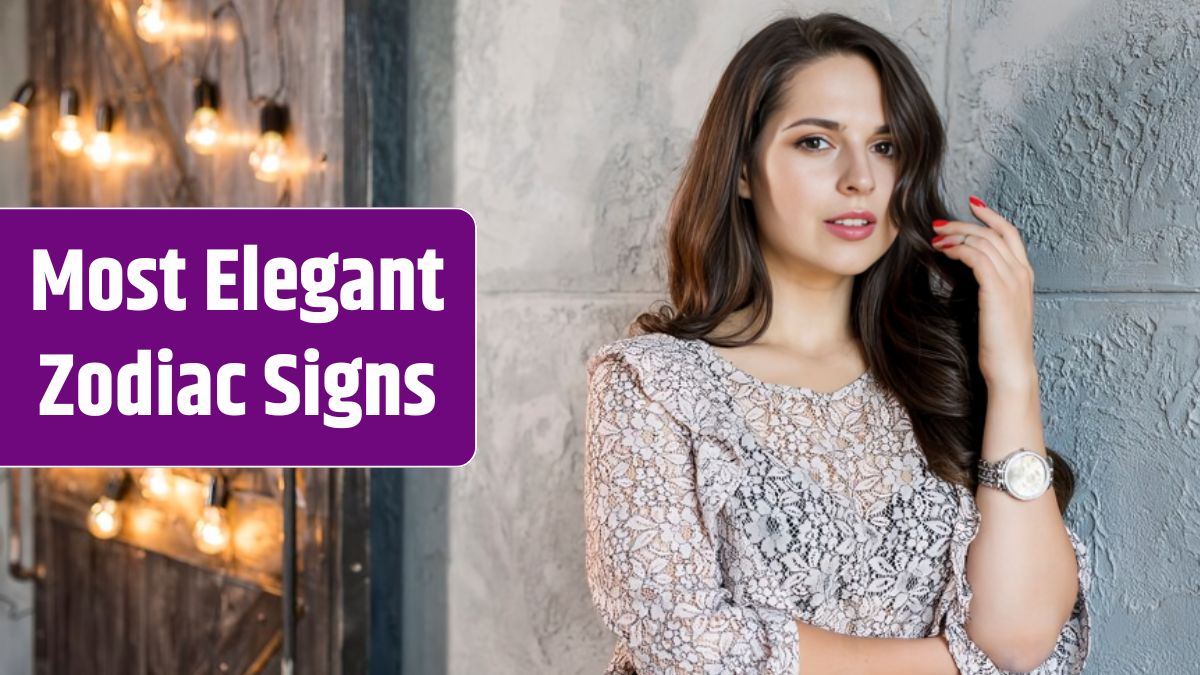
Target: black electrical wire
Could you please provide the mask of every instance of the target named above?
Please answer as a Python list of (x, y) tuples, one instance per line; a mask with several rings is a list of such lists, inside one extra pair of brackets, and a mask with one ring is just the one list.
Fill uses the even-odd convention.
[(282, 600), (283, 626), (281, 675), (292, 675), (294, 671), (296, 628), (296, 552), (297, 548), (296, 533), (296, 468), (283, 468), (284, 538), (282, 580)]
[[(252, 105), (263, 106), (270, 102), (280, 100), (285, 90), (287, 81), (287, 61), (283, 46), (283, 39), (281, 23), (281, 13), (283, 0), (276, 0), (272, 19), (276, 50), (279, 62), (279, 80), (276, 89), (269, 95), (255, 95), (250, 64), (250, 53), (245, 25), (240, 12), (233, 0), (226, 0), (215, 8), (210, 15), (210, 21), (214, 23), (227, 13), (232, 17), (237, 26), (237, 31), (243, 57), (243, 67), (247, 99)], [(207, 73), (211, 58), (215, 50), (214, 31), (210, 29), (208, 47), (202, 67), (202, 72)]]

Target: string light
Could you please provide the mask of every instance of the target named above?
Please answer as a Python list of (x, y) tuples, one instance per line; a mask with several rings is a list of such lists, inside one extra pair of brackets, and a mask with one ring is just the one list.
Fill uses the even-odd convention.
[(111, 105), (103, 103), (97, 106), (95, 119), (96, 127), (96, 133), (86, 147), (85, 151), (93, 166), (100, 170), (105, 170), (113, 164), (115, 152), (111, 135), (113, 125), (114, 111)]
[(82, 135), (78, 116), (79, 106), (79, 99), (77, 91), (69, 86), (60, 95), (60, 115), (57, 127), (52, 135), (52, 139), (61, 154), (68, 157), (78, 156), (82, 152), (84, 145), (84, 140)]
[(128, 473), (123, 472), (110, 480), (103, 495), (91, 506), (87, 518), (87, 526), (90, 533), (98, 539), (111, 539), (119, 534), (123, 523), (123, 515), (120, 502), (128, 492), (130, 481)]
[(168, 27), (168, 14), (163, 0), (144, 0), (136, 12), (136, 31), (139, 37), (149, 43), (155, 43), (163, 41), (167, 37)]
[(198, 550), (208, 555), (218, 555), (227, 550), (231, 537), (231, 532), (225, 507), (228, 497), (228, 492), (225, 479), (217, 474), (210, 480), (202, 514), (195, 524), (193, 535)]
[(249, 162), (255, 173), (255, 177), (260, 181), (272, 183), (277, 181), (287, 168), (287, 146), (284, 138), (288, 125), (288, 107), (270, 102), (263, 107), (260, 119), (260, 135), (257, 143), (250, 155)]
[(194, 113), (185, 135), (185, 140), (196, 153), (204, 155), (212, 154), (220, 140), (220, 123), (218, 112), (220, 106), (218, 86), (214, 82), (202, 78), (196, 86), (193, 93)]
[(174, 491), (174, 476), (169, 468), (147, 468), (143, 473), (139, 481), (142, 495), (147, 500), (166, 501)]
[(19, 86), (10, 102), (0, 112), (0, 141), (8, 141), (15, 137), (21, 129), (24, 119), (27, 115), (29, 106), (36, 92), (36, 87), (32, 81), (26, 81)]

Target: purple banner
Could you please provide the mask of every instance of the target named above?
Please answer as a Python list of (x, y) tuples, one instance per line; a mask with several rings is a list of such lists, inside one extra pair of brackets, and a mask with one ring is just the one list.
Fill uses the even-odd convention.
[(1, 403), (6, 432), (0, 455), (3, 466), (461, 466), (472, 458), (476, 445), (476, 271), (474, 222), (466, 211), (401, 209), (178, 210), (29, 210), (2, 210), (3, 302), (7, 368)]

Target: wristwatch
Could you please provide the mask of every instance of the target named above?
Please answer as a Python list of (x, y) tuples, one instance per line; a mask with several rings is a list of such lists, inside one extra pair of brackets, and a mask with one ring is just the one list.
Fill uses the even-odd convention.
[(1015, 498), (1024, 501), (1031, 501), (1041, 496), (1051, 485), (1053, 474), (1053, 467), (1050, 458), (1022, 447), (997, 463), (988, 462), (980, 458), (978, 465), (978, 484), (1001, 490)]

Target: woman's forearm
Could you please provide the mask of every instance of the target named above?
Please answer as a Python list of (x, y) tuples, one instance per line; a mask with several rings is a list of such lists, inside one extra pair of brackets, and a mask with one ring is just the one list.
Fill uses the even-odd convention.
[(951, 658), (947, 644), (942, 637), (909, 639), (891, 638), (869, 638), (844, 635), (797, 622), (800, 646), (800, 675), (870, 675), (874, 674), (903, 675), (957, 675), (958, 669)]
[[(967, 575), (973, 594), (967, 631), (971, 638), (1002, 669), (1030, 670), (1048, 656), (1064, 623), (1070, 616), (1078, 591), (1076, 559), (1052, 489), (1034, 501), (1022, 502), (994, 488), (978, 487), (976, 500), (981, 519), (979, 533), (967, 552)], [(985, 459), (994, 463), (1021, 447), (1045, 454), (1037, 373), (1031, 373), (1027, 385), (990, 391), (985, 423), (982, 454)]]

